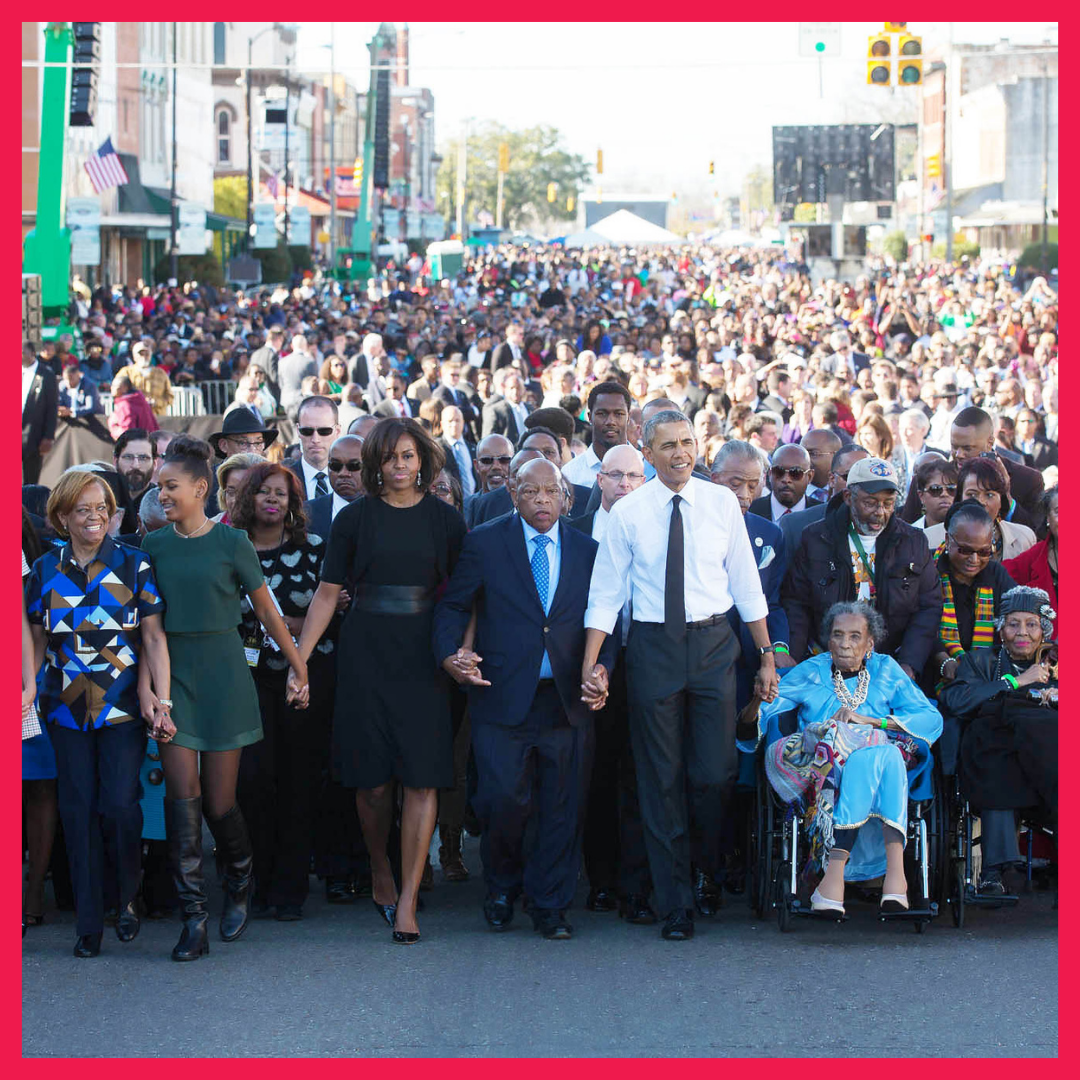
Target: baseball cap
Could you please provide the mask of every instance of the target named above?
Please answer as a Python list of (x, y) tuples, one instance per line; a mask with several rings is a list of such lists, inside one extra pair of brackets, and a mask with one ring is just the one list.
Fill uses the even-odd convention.
[(847, 487), (860, 486), (869, 493), (876, 493), (887, 490), (899, 491), (899, 486), (896, 471), (890, 463), (879, 458), (870, 457), (856, 461), (848, 472)]

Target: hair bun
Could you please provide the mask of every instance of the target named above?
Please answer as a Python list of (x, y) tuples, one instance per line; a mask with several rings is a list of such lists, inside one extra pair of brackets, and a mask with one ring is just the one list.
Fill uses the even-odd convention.
[(179, 434), (169, 444), (166, 455), (166, 460), (187, 459), (209, 463), (213, 455), (212, 447), (206, 441), (187, 434)]

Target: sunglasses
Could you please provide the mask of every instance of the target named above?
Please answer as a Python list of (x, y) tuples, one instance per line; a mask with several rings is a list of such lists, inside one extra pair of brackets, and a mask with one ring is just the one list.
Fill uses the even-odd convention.
[(937, 483), (918, 488), (920, 493), (927, 493), (936, 498), (941, 496), (946, 493), (951, 496), (955, 495), (957, 488), (957, 484), (950, 484), (942, 485)]
[(339, 460), (330, 460), (327, 466), (330, 472), (337, 473), (346, 468), (349, 472), (361, 472), (362, 464), (361, 460), (350, 460), (346, 462)]
[(800, 480), (809, 470), (799, 467), (792, 467), (772, 466), (771, 473), (774, 479), (780, 480), (786, 475), (796, 481)]
[(334, 427), (321, 427), (317, 428), (311, 427), (299, 427), (298, 431), (301, 436), (309, 438), (313, 436), (316, 432), (322, 437), (330, 437), (334, 432)]
[(993, 548), (984, 548), (976, 549), (959, 543), (950, 535), (949, 540), (955, 548), (958, 554), (965, 557), (974, 556), (983, 559), (990, 559), (993, 555)]
[(496, 457), (486, 456), (477, 457), (477, 462), (487, 467), (491, 466), (496, 462), (508, 466), (513, 458), (509, 455)]

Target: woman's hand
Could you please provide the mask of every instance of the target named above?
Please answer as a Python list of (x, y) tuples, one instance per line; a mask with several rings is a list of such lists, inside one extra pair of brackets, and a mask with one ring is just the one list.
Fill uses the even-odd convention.
[(177, 730), (175, 725), (171, 718), (169, 707), (164, 705), (159, 702), (151, 729), (150, 734), (157, 742), (167, 742), (171, 741)]
[(587, 671), (583, 670), (582, 695), (581, 700), (589, 706), (590, 710), (597, 711), (606, 705), (609, 691), (609, 679), (607, 671), (604, 665), (597, 663)]
[(876, 726), (880, 722), (874, 718), (859, 714), (847, 706), (843, 706), (834, 714), (833, 719), (838, 723), (843, 723), (853, 725), (865, 725)]
[(24, 718), (36, 699), (37, 687), (32, 683), (28, 686), (24, 686), (22, 693), (22, 712)]
[(306, 663), (301, 662), (300, 668), (290, 667), (287, 678), (286, 702), (298, 709), (303, 709), (307, 707), (309, 702), (309, 694), (308, 673)]
[(1024, 687), (1035, 684), (1047, 683), (1050, 679), (1049, 666), (1046, 662), (1043, 663), (1033, 664), (1025, 671), (1017, 677), (1017, 687)]
[(490, 681), (484, 679), (479, 666), (483, 658), (469, 648), (461, 647), (453, 654), (444, 659), (442, 667), (459, 685), (491, 686)]

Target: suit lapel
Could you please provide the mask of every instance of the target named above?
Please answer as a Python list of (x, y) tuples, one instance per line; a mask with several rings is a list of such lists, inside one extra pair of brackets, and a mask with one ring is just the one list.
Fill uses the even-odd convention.
[(555, 613), (557, 605), (564, 601), (573, 584), (570, 580), (573, 571), (574, 561), (570, 556), (570, 549), (577, 538), (570, 535), (575, 531), (561, 518), (559, 524), (560, 564), (558, 584), (548, 612), (549, 617)]
[(507, 519), (504, 534), (510, 554), (510, 561), (520, 576), (527, 594), (543, 615), (543, 610), (533, 576), (523, 528), (519, 518), (516, 514)]

